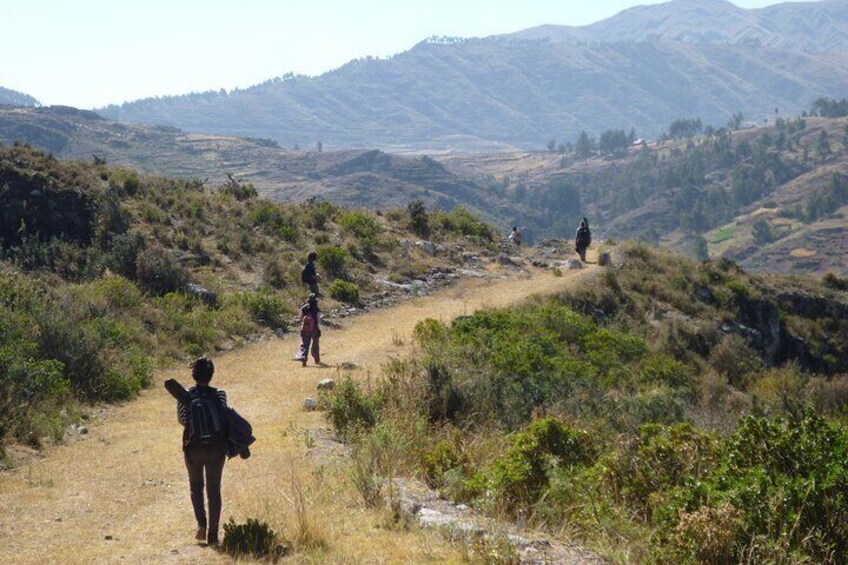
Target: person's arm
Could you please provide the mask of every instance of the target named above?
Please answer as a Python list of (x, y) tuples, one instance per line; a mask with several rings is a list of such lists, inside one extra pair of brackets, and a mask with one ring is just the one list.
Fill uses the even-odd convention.
[(228, 407), (226, 391), (219, 389), (217, 391), (217, 397), (219, 401), (225, 410)]

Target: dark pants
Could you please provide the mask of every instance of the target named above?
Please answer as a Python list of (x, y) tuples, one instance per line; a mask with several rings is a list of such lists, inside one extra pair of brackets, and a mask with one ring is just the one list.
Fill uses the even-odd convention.
[(576, 245), (576, 250), (582, 261), (586, 262), (586, 254), (587, 246), (579, 245), (577, 247)]
[[(223, 447), (218, 445), (188, 447), (184, 452), (184, 457), (189, 476), (191, 499), (198, 528), (208, 528), (209, 539), (217, 539), (217, 534), (221, 511), (221, 479), (226, 457)], [(204, 469), (207, 497), (208, 495), (209, 517), (208, 523), (204, 505)]]
[(317, 281), (315, 282), (308, 283), (309, 288), (311, 293), (315, 294), (316, 296), (320, 296), (319, 288), (318, 285)]
[(316, 364), (320, 362), (320, 350), (319, 343), (320, 335), (313, 336), (301, 334), (302, 343), (301, 344), (297, 355), (295, 359), (301, 361), (305, 364), (310, 350), (310, 344), (311, 346), (311, 353)]

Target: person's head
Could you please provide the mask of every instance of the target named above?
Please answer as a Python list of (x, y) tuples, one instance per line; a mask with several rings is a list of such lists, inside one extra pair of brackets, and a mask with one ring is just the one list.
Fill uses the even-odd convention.
[(588, 222), (587, 218), (584, 217), (583, 220), (583, 225), (587, 227), (588, 227)]
[(307, 260), (310, 261), (316, 261), (318, 256), (316, 251), (310, 251), (307, 256)]
[(210, 382), (214, 373), (214, 365), (212, 361), (205, 357), (199, 357), (191, 364), (192, 372), (192, 376), (196, 383), (206, 385)]
[(517, 231), (517, 226), (513, 226), (512, 230), (515, 231)]

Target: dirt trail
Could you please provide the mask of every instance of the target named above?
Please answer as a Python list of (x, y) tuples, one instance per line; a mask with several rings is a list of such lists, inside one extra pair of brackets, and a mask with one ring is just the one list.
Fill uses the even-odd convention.
[[(156, 385), (132, 402), (114, 409), (105, 417), (92, 423), (83, 440), (50, 449), (46, 454), (0, 476), (0, 563), (229, 563), (230, 559), (195, 543), (186, 476), (179, 447), (180, 428), (176, 420), (174, 401), (162, 390), (161, 381), (172, 376), (190, 382), (186, 368), (159, 373)], [(339, 376), (336, 368), (302, 368), (291, 360), (298, 340), (294, 335), (259, 343), (215, 357), (216, 373), (212, 384), (227, 390), (231, 403), (253, 422), (257, 441), (250, 461), (230, 460), (224, 472), (224, 508), (222, 520), (264, 516), (291, 501), (292, 458), (302, 458), (307, 445), (295, 430), (325, 426), (322, 414), (302, 411), (303, 398), (315, 395), (315, 383), (322, 378)], [(359, 378), (378, 374), (380, 365), (390, 356), (403, 354), (409, 347), (411, 333), (417, 321), (428, 317), (447, 320), (483, 307), (509, 305), (535, 293), (548, 294), (565, 288), (592, 271), (568, 271), (561, 277), (535, 270), (531, 276), (490, 281), (473, 278), (437, 293), (348, 319), (344, 328), (324, 331), (321, 356), (327, 364), (354, 363), (361, 368), (353, 373)], [(342, 488), (343, 480), (314, 490), (316, 521), (324, 528), (329, 547), (318, 561), (397, 562), (410, 552), (416, 561), (442, 562), (456, 557), (433, 550), (420, 532), (384, 534), (364, 522), (363, 511), (336, 498), (331, 488)]]

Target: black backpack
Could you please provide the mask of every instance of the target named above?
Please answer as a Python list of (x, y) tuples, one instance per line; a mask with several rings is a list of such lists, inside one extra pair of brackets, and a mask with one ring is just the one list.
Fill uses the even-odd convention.
[(307, 264), (303, 269), (301, 275), (301, 279), (303, 283), (308, 284), (312, 281), (310, 279), (309, 267)]
[(191, 446), (206, 445), (222, 442), (225, 435), (220, 401), (217, 396), (217, 390), (211, 387), (206, 387), (203, 392), (196, 388), (189, 390), (187, 438), (186, 444)]

